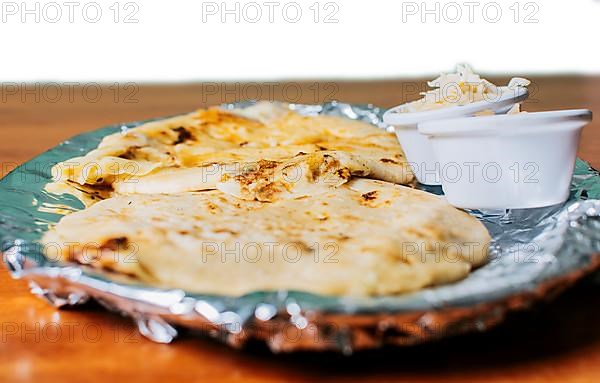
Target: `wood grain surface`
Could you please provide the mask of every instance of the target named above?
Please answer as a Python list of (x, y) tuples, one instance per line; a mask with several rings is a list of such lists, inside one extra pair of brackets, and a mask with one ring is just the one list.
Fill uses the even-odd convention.
[[(528, 311), (511, 314), (505, 323), (485, 333), (472, 334), (412, 348), (388, 348), (383, 350), (357, 353), (349, 357), (333, 354), (311, 354), (273, 355), (261, 345), (250, 345), (244, 350), (232, 350), (211, 340), (188, 334), (169, 345), (154, 344), (140, 336), (130, 320), (91, 304), (76, 308), (57, 310), (30, 294), (26, 284), (11, 279), (5, 267), (0, 266), (0, 382), (190, 382), (318, 382), (399, 381), (422, 382), (549, 382), (600, 382), (600, 284), (597, 277), (589, 277), (556, 299), (539, 305)], [(426, 87), (421, 79), (353, 82), (223, 83), (185, 84), (180, 85), (98, 84), (2, 84), (0, 96), (0, 176), (5, 175), (16, 166), (76, 134), (121, 121), (130, 121), (185, 112), (204, 105), (234, 101), (239, 98), (258, 98), (310, 103), (333, 99), (389, 107), (414, 98)], [(566, 76), (534, 78), (531, 98), (523, 108), (529, 111), (574, 108), (590, 108), (600, 117), (600, 78)], [(584, 130), (579, 156), (600, 168), (600, 122), (596, 120)], [(501, 83), (507, 79), (493, 79)]]

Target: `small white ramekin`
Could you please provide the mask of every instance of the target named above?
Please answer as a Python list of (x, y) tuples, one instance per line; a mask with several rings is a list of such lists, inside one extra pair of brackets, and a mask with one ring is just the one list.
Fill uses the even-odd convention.
[(382, 116), (385, 123), (394, 127), (396, 135), (402, 146), (408, 161), (417, 179), (421, 184), (430, 185), (441, 185), (437, 162), (430, 144), (426, 137), (420, 134), (417, 129), (417, 125), (422, 122), (471, 116), (482, 111), (490, 110), (497, 114), (504, 114), (517, 103), (524, 101), (528, 96), (528, 90), (523, 87), (513, 88), (501, 87), (500, 95), (493, 99), (480, 101), (460, 106), (451, 106), (439, 109), (420, 112), (403, 112), (407, 104), (400, 105), (389, 110)]
[(473, 209), (502, 209), (533, 208), (560, 204), (568, 199), (581, 130), (593, 118), (590, 110), (581, 109), (507, 115), (472, 117), (422, 122), (418, 127), (419, 132), (428, 137), (435, 156), (439, 162), (442, 186), (448, 202), (457, 207)]

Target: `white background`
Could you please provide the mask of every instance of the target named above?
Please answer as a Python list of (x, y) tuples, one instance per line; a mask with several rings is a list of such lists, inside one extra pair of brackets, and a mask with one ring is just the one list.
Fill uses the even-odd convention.
[[(83, 7), (88, 1), (75, 2), (72, 15), (63, 1), (59, 0), (49, 7), (45, 2), (3, 2), (0, 17), (0, 81), (145, 81), (160, 82), (202, 80), (241, 80), (319, 78), (373, 78), (426, 75), (451, 70), (457, 62), (469, 62), (477, 71), (487, 73), (599, 73), (600, 2), (595, 0), (478, 1), (469, 8), (464, 1), (449, 2), (423, 1), (410, 2), (377, 0), (359, 1), (335, 0), (333, 6), (326, 0), (295, 0), (285, 16), (282, 8), (293, 1), (276, 1), (271, 21), (265, 1), (259, 0), (251, 7), (239, 1), (237, 14), (228, 14), (222, 22), (222, 1), (210, 2), (183, 0), (161, 1), (138, 0), (129, 5), (127, 0), (96, 0), (84, 16)], [(298, 22), (292, 22), (298, 5), (303, 12)], [(251, 22), (256, 16), (256, 3), (263, 14), (257, 22)], [(227, 1), (227, 8), (235, 11), (235, 1)], [(94, 14), (98, 7), (103, 11), (99, 18)], [(61, 10), (62, 16), (56, 22), (57, 8)], [(457, 21), (457, 9), (461, 9), (462, 15)], [(425, 7), (434, 13), (422, 14)], [(503, 12), (499, 18), (495, 12), (498, 8)], [(328, 21), (324, 17), (337, 10)]]

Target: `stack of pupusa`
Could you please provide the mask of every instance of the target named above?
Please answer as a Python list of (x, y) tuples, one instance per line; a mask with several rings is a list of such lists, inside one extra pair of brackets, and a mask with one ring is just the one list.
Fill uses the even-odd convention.
[(371, 295), (396, 294), (463, 278), (486, 258), (489, 235), (478, 221), (433, 195), (399, 185), (412, 183), (413, 175), (394, 135), (369, 124), (333, 116), (303, 116), (280, 104), (260, 103), (250, 108), (230, 111), (212, 108), (148, 124), (105, 137), (97, 148), (86, 155), (55, 165), (56, 180), (46, 188), (55, 193), (65, 192), (77, 195), (89, 208), (65, 217), (44, 236), (44, 243), (59, 245), (61, 259), (75, 261), (127, 274), (154, 285), (205, 293), (236, 295), (262, 290), (294, 289), (322, 294), (347, 295)]
[[(57, 181), (49, 186), (49, 191), (57, 192), (67, 184), (85, 191), (100, 190), (100, 198), (115, 194), (139, 194), (172, 193), (215, 189), (225, 175), (233, 176), (245, 173), (260, 161), (270, 161), (284, 168), (286, 162), (310, 164), (312, 168), (327, 165), (331, 171), (338, 170), (337, 163), (342, 161), (351, 173), (400, 184), (408, 184), (414, 179), (400, 146), (392, 134), (365, 123), (332, 116), (304, 116), (292, 111), (282, 104), (262, 102), (246, 109), (228, 111), (220, 108), (202, 109), (189, 114), (145, 124), (139, 127), (105, 137), (96, 149), (82, 157), (77, 157), (56, 165), (53, 170)], [(327, 155), (336, 158), (336, 165), (332, 167)]]

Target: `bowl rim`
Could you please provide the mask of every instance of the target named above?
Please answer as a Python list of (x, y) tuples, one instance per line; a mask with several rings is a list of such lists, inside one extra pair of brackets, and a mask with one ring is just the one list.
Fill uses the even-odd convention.
[[(427, 136), (484, 135), (514, 135), (535, 133), (542, 134), (559, 130), (576, 130), (581, 129), (592, 120), (592, 111), (587, 109), (567, 109), (561, 110), (534, 112), (529, 112), (507, 115), (475, 116), (427, 121), (418, 124), (418, 132)], [(564, 122), (578, 122), (578, 124), (560, 124)]]
[(484, 100), (471, 103), (464, 105), (458, 105), (432, 110), (417, 112), (400, 112), (398, 111), (407, 106), (410, 102), (396, 106), (386, 111), (383, 116), (383, 119), (386, 124), (397, 126), (415, 125), (422, 122), (441, 119), (464, 117), (479, 112), (489, 109), (497, 111), (523, 101), (527, 99), (529, 95), (528, 89), (524, 87), (511, 88), (505, 87), (497, 87), (502, 90), (499, 98), (492, 100)]

